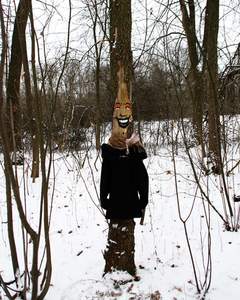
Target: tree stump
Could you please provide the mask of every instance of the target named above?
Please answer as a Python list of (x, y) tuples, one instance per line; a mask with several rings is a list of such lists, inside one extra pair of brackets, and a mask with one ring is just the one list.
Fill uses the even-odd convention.
[(136, 268), (134, 258), (135, 250), (135, 246), (134, 233), (135, 223), (133, 219), (124, 220), (118, 219), (111, 219), (109, 224), (109, 228), (107, 246), (105, 252), (104, 251), (105, 265), (104, 274), (109, 273), (115, 270), (126, 271), (131, 275), (134, 276), (136, 275)]

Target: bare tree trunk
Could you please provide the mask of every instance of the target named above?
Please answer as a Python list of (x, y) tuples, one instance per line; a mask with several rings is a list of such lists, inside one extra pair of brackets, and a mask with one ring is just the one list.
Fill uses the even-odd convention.
[[(131, 1), (127, 0), (112, 0), (110, 3), (110, 61), (111, 71), (112, 93), (113, 104), (117, 95), (119, 81), (117, 74), (120, 68), (123, 68), (125, 77), (123, 81), (127, 82), (129, 99), (131, 99), (132, 64), (131, 39)], [(134, 233), (135, 223), (133, 219), (124, 220), (120, 219), (116, 220), (110, 220), (108, 239), (108, 245), (104, 255), (106, 263), (105, 268), (105, 273), (113, 271), (114, 269), (125, 271), (134, 276), (136, 275), (136, 268), (134, 258), (134, 249), (135, 245), (134, 240)]]
[[(133, 71), (132, 68), (132, 62), (131, 39), (131, 25), (132, 21), (131, 16), (131, 0), (117, 0), (115, 1), (110, 1), (110, 57), (111, 79), (111, 93), (114, 104), (118, 89), (118, 79), (117, 74), (120, 63), (124, 68), (125, 76), (125, 80), (128, 85), (129, 95), (131, 90), (132, 76)], [(131, 100), (131, 94), (130, 97)]]
[[(10, 147), (12, 151), (22, 150), (21, 131), (21, 112), (19, 100), (20, 88), (20, 81), (22, 65), (21, 38), (25, 35), (25, 31), (28, 17), (29, 13), (29, 7), (28, 0), (20, 0), (16, 14), (12, 38), (11, 53), (10, 61), (9, 66), (9, 74), (7, 82), (7, 113), (9, 120), (8, 133), (11, 138), (11, 143)], [(13, 120), (9, 119), (13, 118)]]
[(218, 33), (219, 23), (219, 0), (213, 1), (207, 1), (205, 24), (205, 42), (206, 60), (205, 67), (207, 91), (208, 113), (208, 125), (209, 135), (208, 140), (210, 153), (212, 153), (215, 171), (217, 173), (221, 173), (220, 152), (220, 126), (219, 115), (218, 92), (218, 73), (217, 50)]
[[(35, 104), (35, 110), (40, 113), (36, 115), (38, 132), (41, 132), (41, 153), (42, 189), (42, 193), (40, 199), (40, 203), (39, 222), (37, 230), (33, 229), (29, 222), (23, 200), (21, 196), (17, 171), (13, 169), (10, 154), (10, 138), (6, 126), (4, 126), (5, 120), (5, 115), (2, 110), (3, 96), (3, 82), (4, 54), (2, 53), (1, 59), (0, 82), (0, 132), (4, 157), (7, 203), (8, 229), (9, 240), (12, 259), (12, 264), (15, 277), (18, 270), (21, 272), (18, 265), (18, 254), (21, 258), (21, 251), (16, 247), (15, 243), (13, 226), (12, 199), (16, 201), (16, 207), (21, 223), (23, 235), (31, 240), (30, 248), (31, 246), (32, 262), (27, 265), (25, 261), (23, 277), (24, 283), (24, 287), (17, 287), (21, 295), (22, 299), (26, 299), (26, 292), (31, 289), (31, 300), (43, 299), (47, 292), (50, 285), (51, 275), (51, 256), (49, 230), (49, 218), (48, 183), (50, 172), (51, 163), (49, 163), (49, 169), (46, 168), (46, 150), (43, 135), (41, 102), (33, 103), (32, 100), (30, 74), (27, 57), (25, 36), (19, 36), (18, 45), (20, 50), (19, 55), (22, 59), (20, 63), (24, 63), (25, 77), (25, 90), (28, 102), (31, 107), (31, 114), (33, 111), (33, 104)], [(42, 223), (44, 228), (44, 240), (46, 252), (46, 268), (43, 276), (41, 270), (41, 266), (39, 263), (39, 247), (42, 236)], [(9, 299), (15, 299), (17, 295), (11, 296), (12, 288), (8, 292), (8, 288), (0, 275), (0, 282), (3, 287), (6, 294)], [(33, 61), (34, 84), (36, 95), (37, 93), (37, 84), (36, 69)], [(3, 30), (3, 16), (1, 13), (2, 40), (5, 41)], [(28, 9), (25, 2), (23, 0), (25, 9), (31, 10), (31, 0), (28, 0)], [(45, 278), (42, 279), (41, 292), (39, 292), (39, 282), (41, 277)], [(31, 279), (27, 280), (29, 274), (28, 270), (31, 266)], [(2, 52), (6, 51), (5, 44), (3, 41)], [(25, 242), (24, 237), (22, 242), (25, 247)], [(34, 31), (33, 18), (32, 19), (33, 32)], [(23, 255), (28, 255), (27, 250)], [(3, 7), (0, 6), (1, 12)], [(40, 98), (36, 97), (37, 101)], [(16, 285), (19, 283), (16, 280)]]
[(96, 59), (96, 69), (95, 73), (96, 79), (95, 78), (96, 86), (96, 123), (96, 149), (99, 150), (100, 148), (100, 144), (101, 126), (101, 119), (100, 102), (100, 57)]
[(134, 232), (135, 224), (134, 220), (118, 220), (112, 219), (109, 224), (108, 243), (107, 248), (104, 254), (104, 257), (106, 262), (105, 266), (104, 273), (108, 273), (114, 270), (121, 270), (126, 271), (134, 277), (136, 273), (136, 268), (134, 260), (134, 254), (135, 250), (134, 249), (135, 245), (134, 238)]
[[(13, 222), (12, 200), (11, 187), (11, 183), (8, 176), (7, 177), (7, 173), (5, 173), (6, 187), (7, 210), (7, 218), (8, 232), (8, 236), (11, 254), (13, 273), (16, 280), (16, 274), (19, 269), (19, 266), (17, 253), (15, 239), (14, 235)], [(3, 93), (3, 84), (4, 70), (6, 53), (7, 49), (6, 36), (2, 5), (0, 2), (0, 9), (1, 27), (2, 49), (1, 55), (0, 70), (0, 117), (2, 120)], [(5, 162), (5, 172), (6, 170), (6, 160)]]
[(100, 116), (101, 118), (100, 109), (100, 67), (101, 53), (101, 49), (102, 47), (100, 45), (100, 49), (98, 48), (97, 33), (97, 21), (99, 17), (98, 14), (98, 10), (96, 0), (94, 3), (94, 12), (92, 15), (90, 7), (89, 9), (93, 23), (93, 35), (94, 39), (95, 55), (95, 60), (96, 64), (95, 71), (95, 86), (96, 106), (95, 119), (96, 117), (95, 123), (95, 127), (96, 149), (99, 150), (100, 148), (100, 130), (101, 132), (100, 123)]
[[(13, 273), (16, 280), (16, 276), (19, 269), (18, 257), (16, 247), (14, 232), (13, 223), (13, 215), (12, 204), (13, 206), (12, 200), (11, 185), (8, 175), (7, 177), (7, 173), (5, 173), (6, 187), (7, 210), (7, 214), (8, 232), (8, 236), (11, 254), (12, 264), (13, 269)], [(5, 168), (6, 170), (6, 166), (5, 164)]]
[(33, 89), (34, 93), (33, 93), (35, 101), (31, 101), (33, 102), (33, 109), (35, 117), (35, 118), (36, 119), (32, 120), (33, 124), (32, 133), (32, 164), (32, 173), (31, 175), (34, 181), (34, 178), (39, 177), (39, 160), (40, 142), (39, 133), (36, 116), (39, 110), (39, 96), (37, 82), (36, 70), (35, 61), (35, 54), (36, 50), (35, 43), (35, 32), (33, 14), (32, 8), (32, 4), (31, 3), (30, 10), (31, 34), (31, 49), (32, 53), (31, 58), (32, 65)]
[[(39, 163), (38, 164), (39, 158), (39, 153), (38, 136), (36, 122), (36, 118), (34, 110), (33, 98), (31, 88), (31, 82), (29, 66), (26, 39), (25, 33), (21, 35), (19, 35), (19, 38), (22, 56), (22, 60), (24, 72), (25, 89), (26, 93), (26, 99), (28, 118), (28, 122), (31, 135), (32, 156), (33, 156), (32, 168), (32, 172), (31, 175), (34, 181), (34, 179), (39, 176), (39, 167), (38, 169)], [(31, 0), (27, 0), (26, 6), (26, 10), (30, 13), (31, 4)]]
[[(91, 1), (88, 2), (91, 2), (87, 4), (88, 9), (92, 23), (93, 36), (95, 53), (95, 95), (96, 99), (95, 122), (95, 129), (96, 145), (96, 149), (99, 150), (100, 148), (101, 120), (102, 122), (101, 109), (101, 100), (100, 102), (101, 96), (100, 82), (101, 62), (101, 57), (103, 46), (104, 41), (106, 36), (107, 10), (106, 6), (106, 2), (99, 3), (95, 0)], [(101, 18), (102, 17), (99, 13), (102, 7), (104, 10), (104, 18), (102, 21)], [(104, 34), (99, 41), (99, 29)]]
[(189, 83), (190, 92), (190, 96), (192, 100), (193, 109), (192, 114), (193, 125), (195, 129), (195, 135), (198, 142), (202, 147), (202, 153), (205, 157), (205, 150), (204, 146), (202, 125), (203, 107), (203, 73), (199, 70), (199, 66), (200, 60), (198, 52), (198, 43), (196, 34), (195, 21), (195, 5), (193, 0), (188, 1), (188, 9), (185, 0), (179, 0), (182, 13), (182, 21), (188, 44), (188, 53), (190, 62)]

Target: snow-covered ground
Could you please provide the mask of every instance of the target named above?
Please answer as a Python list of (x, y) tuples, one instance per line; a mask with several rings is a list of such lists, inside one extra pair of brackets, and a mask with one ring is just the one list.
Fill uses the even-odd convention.
[[(145, 162), (150, 177), (150, 201), (146, 211), (144, 226), (139, 225), (139, 219), (136, 219), (136, 228), (135, 241), (136, 245), (135, 260), (141, 280), (119, 285), (115, 284), (117, 279), (125, 279), (128, 274), (120, 273), (112, 274), (102, 277), (104, 265), (103, 252), (105, 248), (108, 228), (107, 224), (99, 206), (97, 196), (102, 161), (98, 158), (95, 165), (97, 154), (93, 151), (89, 153), (89, 158), (85, 160), (84, 166), (81, 170), (73, 157), (56, 154), (54, 158), (55, 175), (51, 179), (51, 187), (55, 186), (50, 234), (51, 238), (53, 271), (52, 284), (46, 298), (48, 300), (83, 300), (87, 299), (130, 300), (156, 299), (177, 300), (198, 299), (190, 256), (185, 236), (183, 224), (179, 218), (175, 185), (174, 171), (171, 151), (167, 148), (162, 147), (156, 151), (156, 155), (150, 155)], [(225, 231), (222, 220), (211, 208), (210, 216), (212, 272), (211, 286), (206, 299), (217, 300), (238, 300), (240, 288), (240, 236), (239, 232), (229, 232)], [(186, 223), (193, 255), (196, 265), (197, 276), (204, 282), (204, 269), (207, 259), (208, 232), (206, 224), (206, 216), (203, 207), (203, 200), (197, 196), (193, 205), (196, 186), (192, 179), (192, 173), (186, 156), (183, 150), (179, 150), (176, 158), (178, 194), (181, 213), (184, 218), (190, 215)], [(9, 272), (9, 257), (6, 227), (6, 210), (3, 169), (0, 169), (1, 218), (0, 245), (0, 269), (3, 277)], [(38, 206), (40, 179), (31, 184), (30, 173), (25, 164), (24, 173), (22, 165), (18, 167), (19, 177), (27, 180), (27, 204), (31, 209), (30, 217), (32, 224), (36, 224), (35, 213)], [(221, 198), (218, 189), (219, 178), (212, 176), (208, 183), (210, 188), (210, 197), (221, 212), (223, 212)], [(236, 193), (240, 179), (235, 171), (234, 187)], [(208, 207), (204, 200), (205, 208), (208, 213)], [(19, 180), (22, 188), (24, 180)], [(203, 177), (203, 181), (207, 182), (207, 178)], [(238, 209), (237, 203), (235, 209)]]

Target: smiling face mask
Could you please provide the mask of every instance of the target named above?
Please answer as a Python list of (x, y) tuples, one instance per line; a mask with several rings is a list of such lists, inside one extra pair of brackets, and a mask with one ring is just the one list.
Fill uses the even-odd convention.
[(115, 140), (119, 138), (119, 141), (125, 141), (128, 137), (128, 130), (133, 120), (132, 113), (132, 104), (129, 95), (127, 85), (124, 78), (124, 72), (123, 67), (120, 67), (118, 74), (118, 91), (117, 96), (114, 107), (113, 116), (112, 136)]

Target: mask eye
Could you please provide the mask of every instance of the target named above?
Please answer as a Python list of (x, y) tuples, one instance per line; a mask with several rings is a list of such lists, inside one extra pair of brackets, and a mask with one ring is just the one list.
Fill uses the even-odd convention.
[(130, 110), (131, 108), (131, 104), (130, 103), (126, 103), (125, 106), (126, 109)]
[(120, 103), (117, 102), (116, 104), (115, 102), (114, 109), (120, 109)]

